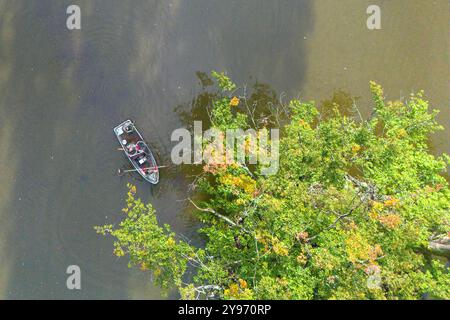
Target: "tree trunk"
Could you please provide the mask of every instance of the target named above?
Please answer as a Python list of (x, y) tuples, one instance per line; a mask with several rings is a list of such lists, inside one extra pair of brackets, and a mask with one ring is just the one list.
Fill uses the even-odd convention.
[(428, 247), (429, 250), (434, 254), (440, 256), (446, 257), (450, 259), (450, 237), (448, 236), (444, 236), (430, 240)]

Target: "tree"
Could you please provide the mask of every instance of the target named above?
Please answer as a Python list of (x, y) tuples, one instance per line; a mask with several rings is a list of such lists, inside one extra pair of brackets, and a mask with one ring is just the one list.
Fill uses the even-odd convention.
[(107, 225), (95, 228), (97, 232), (103, 235), (109, 234), (116, 238), (114, 245), (114, 254), (119, 257), (129, 255), (129, 266), (138, 266), (142, 271), (151, 270), (153, 273), (154, 281), (164, 289), (181, 285), (182, 276), (186, 271), (186, 259), (184, 258), (190, 250), (189, 244), (181, 243), (177, 243), (174, 233), (170, 231), (170, 227), (166, 224), (163, 228), (158, 225), (154, 209), (150, 204), (145, 205), (141, 200), (135, 198), (136, 189), (133, 185), (128, 185), (129, 190), (127, 194), (126, 207), (122, 210), (126, 217), (115, 229), (112, 225)]
[[(419, 299), (425, 297), (450, 299), (450, 277), (438, 242), (448, 238), (450, 227), (450, 194), (447, 182), (443, 175), (450, 159), (446, 154), (436, 158), (428, 151), (427, 140), (432, 132), (443, 129), (435, 121), (436, 111), (431, 112), (422, 92), (412, 95), (407, 102), (386, 102), (381, 87), (373, 81), (370, 85), (375, 107), (369, 119), (358, 121), (341, 113), (337, 104), (323, 118), (313, 102), (291, 101), (288, 106), (278, 106), (277, 116), (268, 117), (268, 122), (255, 119), (244, 97), (234, 97), (236, 86), (224, 74), (213, 73), (221, 90), (213, 96), (211, 125), (221, 129), (256, 124), (263, 126), (283, 125), (280, 145), (280, 170), (274, 176), (263, 176), (258, 165), (249, 167), (236, 164), (206, 165), (195, 181), (195, 193), (203, 195), (201, 203), (189, 200), (203, 226), (199, 231), (205, 239), (205, 247), (199, 248), (190, 245), (188, 239), (177, 238), (167, 226), (165, 230), (158, 226), (153, 209), (135, 199), (131, 189), (128, 196), (125, 220), (116, 228), (108, 226), (97, 229), (103, 234), (110, 233), (115, 239), (116, 255), (130, 255), (130, 263), (152, 271), (158, 283), (167, 288), (173, 285), (178, 288), (183, 298), (260, 299)], [(191, 278), (185, 276), (189, 264), (196, 274)], [(285, 121), (279, 122), (281, 113)]]

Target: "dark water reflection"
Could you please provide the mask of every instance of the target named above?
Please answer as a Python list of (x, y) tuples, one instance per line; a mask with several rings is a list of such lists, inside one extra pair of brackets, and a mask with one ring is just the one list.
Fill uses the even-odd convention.
[[(197, 71), (226, 70), (237, 82), (256, 81), (272, 84), (275, 89), (297, 91), (301, 86), (304, 68), (302, 36), (311, 26), (310, 1), (193, 1), (12, 1), (0, 1), (0, 146), (3, 150), (0, 160), (0, 298), (159, 298), (161, 293), (150, 284), (150, 275), (126, 268), (126, 260), (113, 258), (111, 240), (95, 235), (93, 225), (118, 222), (126, 183), (130, 181), (137, 184), (140, 196), (154, 204), (161, 222), (171, 224), (176, 231), (190, 235), (192, 222), (182, 214), (184, 203), (178, 200), (186, 198), (186, 188), (183, 176), (170, 170), (162, 175), (161, 184), (153, 190), (134, 176), (116, 177), (116, 169), (128, 165), (122, 154), (116, 151), (117, 145), (111, 128), (125, 118), (133, 118), (157, 152), (162, 164), (168, 164), (171, 148), (170, 133), (183, 124), (173, 108), (192, 99), (201, 88), (195, 75)], [(82, 9), (82, 30), (70, 32), (65, 27), (66, 9), (69, 4), (79, 4)], [(77, 292), (66, 290), (66, 267), (72, 264), (80, 265), (82, 272), (82, 290)]]

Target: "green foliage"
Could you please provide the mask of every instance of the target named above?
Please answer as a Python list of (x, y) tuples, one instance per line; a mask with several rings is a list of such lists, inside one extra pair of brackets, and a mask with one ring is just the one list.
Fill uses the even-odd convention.
[(224, 72), (220, 72), (212, 71), (212, 76), (218, 83), (218, 87), (224, 92), (228, 91), (230, 92), (235, 90), (236, 89), (236, 85), (231, 81), (229, 77), (226, 76)]
[(182, 281), (182, 277), (186, 270), (187, 261), (185, 257), (192, 249), (185, 243), (181, 241), (176, 241), (174, 233), (170, 231), (170, 227), (166, 225), (163, 229), (158, 224), (153, 207), (150, 204), (144, 205), (141, 200), (135, 198), (136, 190), (134, 186), (128, 185), (129, 190), (127, 195), (126, 206), (123, 210), (126, 218), (116, 227), (109, 225), (95, 228), (98, 233), (104, 235), (109, 234), (115, 238), (114, 247), (114, 254), (119, 257), (129, 255), (129, 266), (137, 266), (142, 270), (149, 270), (153, 272), (154, 281), (164, 289), (168, 289), (175, 285), (181, 286)]
[(213, 102), (212, 115), (212, 125), (216, 128), (225, 131), (228, 129), (245, 129), (248, 127), (246, 115), (240, 113), (236, 113), (231, 109), (230, 104), (230, 98), (223, 98)]
[[(197, 181), (197, 190), (206, 200), (195, 205), (197, 218), (205, 224), (199, 231), (207, 242), (203, 248), (194, 248), (181, 241), (176, 242), (173, 234), (158, 227), (151, 206), (145, 206), (129, 194), (127, 218), (115, 231), (109, 226), (99, 229), (116, 237), (116, 254), (129, 253), (132, 264), (145, 266), (152, 271), (161, 270), (159, 282), (166, 286), (177, 285), (183, 298), (189, 299), (212, 296), (224, 299), (419, 299), (426, 295), (433, 298), (450, 299), (450, 276), (443, 260), (428, 252), (428, 243), (435, 235), (447, 235), (450, 231), (450, 193), (447, 182), (442, 176), (448, 165), (448, 156), (434, 157), (429, 151), (426, 143), (430, 134), (442, 128), (435, 121), (436, 111), (430, 112), (422, 93), (412, 95), (407, 102), (386, 102), (380, 85), (370, 83), (376, 110), (370, 118), (360, 122), (341, 113), (337, 105), (323, 118), (315, 105), (294, 100), (289, 104), (289, 121), (282, 129), (280, 145), (280, 171), (274, 176), (261, 176), (257, 166), (251, 170), (235, 164), (206, 166)], [(225, 96), (218, 96), (214, 102), (211, 125), (220, 129), (249, 127), (247, 115), (232, 109), (236, 102)], [(196, 268), (195, 276), (189, 285), (183, 285), (181, 279), (188, 262)], [(223, 91), (233, 90), (236, 86), (223, 74), (214, 73)]]

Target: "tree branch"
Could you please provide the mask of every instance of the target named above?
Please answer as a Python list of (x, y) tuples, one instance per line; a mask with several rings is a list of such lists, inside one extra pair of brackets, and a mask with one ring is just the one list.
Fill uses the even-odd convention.
[(211, 213), (217, 217), (218, 218), (224, 221), (231, 226), (234, 227), (238, 228), (242, 230), (247, 233), (251, 233), (248, 231), (243, 227), (232, 221), (232, 220), (225, 216), (221, 214), (210, 208), (202, 208), (200, 207), (196, 204), (189, 198), (188, 199), (189, 201), (197, 210), (205, 212)]
[(428, 250), (432, 253), (436, 255), (446, 257), (450, 260), (450, 237), (448, 236), (441, 236), (439, 237), (431, 238), (428, 246)]

